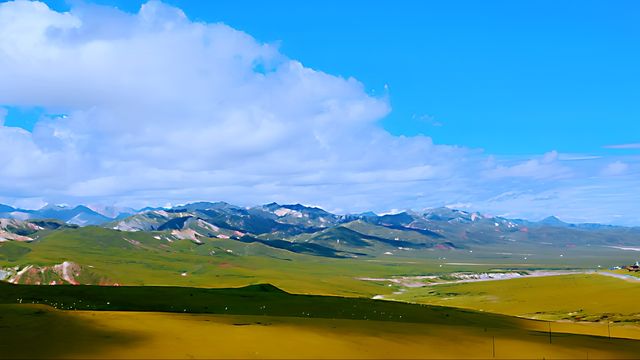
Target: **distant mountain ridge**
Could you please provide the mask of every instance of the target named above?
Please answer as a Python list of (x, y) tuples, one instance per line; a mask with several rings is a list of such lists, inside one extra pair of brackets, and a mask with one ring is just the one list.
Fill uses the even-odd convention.
[(487, 216), (477, 212), (470, 212), (443, 207), (421, 211), (405, 211), (393, 214), (379, 215), (372, 213), (339, 215), (328, 212), (320, 208), (296, 204), (282, 205), (275, 203), (245, 208), (222, 202), (199, 202), (166, 209), (145, 211), (126, 218), (103, 224), (105, 228), (130, 232), (146, 231), (170, 233), (175, 239), (189, 239), (201, 245), (210, 239), (229, 239), (247, 243), (261, 243), (265, 245), (291, 251), (339, 257), (361, 256), (370, 253), (393, 253), (398, 250), (415, 251), (430, 249), (462, 249), (480, 245), (503, 246), (507, 244), (555, 244), (554, 246), (634, 244), (640, 239), (640, 228), (632, 228), (587, 224), (568, 224), (554, 217), (535, 222), (524, 220)]
[[(73, 207), (65, 205), (47, 205), (37, 210), (28, 210), (16, 208), (0, 203), (0, 218), (24, 220), (51, 219), (79, 226), (101, 225), (133, 216), (154, 211), (182, 212), (205, 211), (232, 211), (238, 213), (245, 212), (255, 214), (262, 213), (267, 217), (294, 224), (304, 218), (306, 222), (316, 220), (332, 223), (348, 220), (375, 218), (377, 222), (396, 221), (401, 218), (407, 219), (413, 214), (418, 214), (424, 219), (430, 221), (440, 221), (468, 223), (487, 218), (496, 219), (506, 219), (499, 217), (489, 217), (477, 212), (470, 212), (444, 207), (428, 209), (421, 211), (406, 210), (398, 213), (379, 215), (370, 211), (357, 214), (336, 215), (318, 207), (307, 206), (300, 204), (279, 204), (274, 202), (268, 204), (245, 208), (224, 202), (195, 202), (168, 208), (162, 207), (147, 207), (140, 209), (94, 205), (78, 205)], [(594, 223), (584, 223), (576, 224), (564, 222), (555, 216), (550, 216), (539, 221), (533, 221), (518, 219), (509, 219), (512, 223), (524, 226), (547, 226), (571, 228), (593, 229), (619, 227), (623, 226), (610, 225)]]
[[(439, 208), (380, 215), (372, 213), (338, 215), (316, 207), (297, 204), (281, 204), (273, 203), (251, 207), (242, 207), (222, 202), (198, 202), (167, 208), (149, 208), (130, 213), (92, 206), (50, 206), (33, 211), (2, 207), (7, 212), (0, 214), (0, 262), (11, 265), (0, 269), (0, 275), (14, 282), (35, 283), (59, 282), (66, 269), (78, 275), (63, 281), (70, 284), (79, 279), (97, 284), (113, 283), (110, 272), (93, 266), (100, 257), (116, 254), (107, 267), (130, 257), (142, 263), (156, 262), (159, 257), (168, 263), (179, 262), (182, 256), (197, 254), (204, 267), (212, 259), (220, 259), (220, 270), (239, 257), (250, 256), (259, 264), (269, 258), (282, 262), (303, 258), (314, 262), (313, 258), (350, 259), (361, 258), (365, 261), (386, 262), (392, 259), (437, 259), (442, 265), (486, 259), (532, 264), (542, 258), (553, 262), (573, 255), (630, 252), (640, 248), (640, 229), (592, 224), (568, 224), (554, 217), (535, 222), (446, 208)], [(47, 261), (39, 263), (28, 262), (36, 256)], [(3, 214), (24, 218), (2, 219)], [(49, 263), (52, 255), (57, 258), (55, 265)], [(187, 276), (184, 269), (177, 276)]]
[(17, 209), (4, 205), (0, 205), (0, 218), (16, 219), (21, 220), (38, 220), (51, 219), (61, 221), (68, 224), (72, 224), (82, 226), (103, 224), (113, 219), (99, 213), (83, 205), (72, 207), (61, 205), (48, 205), (38, 210), (31, 210)]

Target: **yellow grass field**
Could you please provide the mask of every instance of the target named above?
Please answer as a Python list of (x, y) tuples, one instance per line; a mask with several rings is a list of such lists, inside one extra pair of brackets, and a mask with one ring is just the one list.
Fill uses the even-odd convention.
[(509, 327), (484, 327), (478, 324), (452, 325), (421, 324), (351, 320), (314, 319), (285, 317), (205, 315), (160, 313), (60, 311), (39, 305), (0, 305), (0, 357), (7, 358), (291, 358), (494, 358), (511, 358), (572, 358), (637, 358), (640, 353), (640, 341), (572, 334), (568, 332), (590, 332), (594, 330), (584, 325), (552, 323), (553, 331), (550, 344), (546, 322), (520, 319), (514, 319), (514, 325)]
[(599, 322), (604, 325), (611, 321), (611, 330), (614, 335), (640, 339), (640, 306), (637, 301), (640, 297), (640, 283), (596, 274), (573, 275), (523, 278), (506, 280), (447, 284), (405, 290), (403, 294), (389, 295), (385, 298), (419, 303), (441, 305), (471, 309), (537, 319)]

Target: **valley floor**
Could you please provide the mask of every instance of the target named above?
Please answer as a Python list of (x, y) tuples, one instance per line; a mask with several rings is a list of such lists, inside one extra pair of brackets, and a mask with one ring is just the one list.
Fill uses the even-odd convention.
[(617, 332), (624, 325), (636, 330), (634, 335), (625, 335), (640, 339), (640, 308), (636, 299), (640, 298), (640, 285), (637, 280), (608, 272), (600, 272), (544, 277), (524, 277), (506, 280), (450, 283), (416, 288), (402, 288), (394, 294), (385, 295), (385, 299), (435, 305), (450, 306), (536, 319), (598, 322), (606, 328), (606, 323), (610, 323), (611, 331)]
[(261, 316), (98, 311), (61, 311), (42, 305), (0, 305), (2, 320), (0, 328), (0, 358), (405, 358), (572, 358), (636, 358), (640, 352), (640, 341), (585, 335), (595, 330), (586, 324), (553, 323), (550, 340), (546, 322), (519, 319), (510, 325), (488, 324), (484, 326), (473, 322), (457, 325), (356, 320)]

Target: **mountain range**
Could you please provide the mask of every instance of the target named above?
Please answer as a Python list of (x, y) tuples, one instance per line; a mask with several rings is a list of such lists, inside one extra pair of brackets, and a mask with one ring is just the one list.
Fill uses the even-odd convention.
[(0, 218), (23, 220), (36, 220), (49, 219), (56, 220), (71, 224), (83, 226), (90, 225), (99, 225), (117, 219), (123, 218), (134, 214), (140, 212), (133, 209), (98, 206), (90, 206), (80, 205), (73, 207), (65, 205), (47, 205), (37, 210), (28, 210), (16, 208), (6, 205), (0, 204)]
[[(0, 204), (0, 218), (23, 220), (57, 220), (69, 224), (82, 226), (95, 225), (100, 225), (153, 211), (164, 211), (175, 212), (179, 210), (187, 212), (201, 211), (205, 210), (242, 212), (244, 210), (254, 214), (263, 213), (271, 213), (281, 220), (290, 221), (293, 217), (284, 215), (293, 214), (298, 218), (306, 217), (317, 218), (324, 216), (326, 220), (330, 218), (348, 220), (353, 219), (406, 217), (408, 215), (422, 215), (429, 220), (436, 221), (441, 220), (460, 222), (474, 221), (479, 218), (492, 218), (476, 212), (469, 212), (445, 207), (423, 210), (422, 212), (409, 210), (391, 215), (384, 215), (380, 216), (371, 211), (356, 214), (336, 215), (317, 207), (310, 207), (299, 204), (285, 205), (274, 203), (248, 208), (239, 207), (225, 202), (196, 202), (169, 208), (157, 207), (147, 207), (140, 209), (123, 207), (96, 205), (80, 205), (74, 206), (49, 204), (37, 210), (28, 210)], [(526, 226), (545, 225), (559, 227), (582, 228), (609, 228), (617, 226), (593, 223), (574, 224), (565, 222), (554, 216), (550, 216), (537, 222), (518, 219), (510, 219), (513, 223)], [(494, 217), (499, 220), (503, 217)]]
[(477, 245), (519, 243), (531, 244), (554, 243), (565, 246), (598, 244), (623, 246), (636, 245), (640, 236), (640, 229), (596, 224), (568, 224), (553, 216), (537, 222), (491, 216), (443, 207), (421, 211), (408, 211), (392, 214), (380, 215), (370, 212), (359, 214), (337, 215), (319, 208), (297, 204), (285, 205), (274, 203), (246, 208), (222, 202), (198, 202), (167, 208), (146, 208), (141, 210), (91, 207), (82, 205), (73, 207), (55, 205), (36, 210), (16, 209), (6, 205), (0, 205), (0, 218), (10, 219), (2, 222), (0, 239), (29, 241), (38, 230), (91, 226), (123, 232), (153, 232), (172, 240), (188, 240), (201, 245), (209, 239), (228, 239), (246, 243), (260, 243), (270, 247), (306, 254), (336, 257), (349, 257), (388, 253), (399, 250), (444, 249), (463, 249)]
[[(492, 216), (447, 208), (440, 208), (380, 215), (370, 212), (358, 214), (335, 214), (316, 207), (272, 203), (248, 208), (221, 202), (200, 202), (167, 208), (148, 208), (137, 211), (99, 208), (94, 206), (49, 206), (34, 211), (2, 206), (0, 216), (0, 278), (13, 282), (37, 284), (62, 283), (104, 284), (183, 283), (213, 284), (227, 276), (225, 281), (248, 279), (257, 271), (266, 279), (278, 272), (279, 279), (288, 279), (290, 271), (312, 272), (322, 268), (334, 275), (333, 266), (354, 266), (365, 274), (393, 271), (398, 264), (416, 268), (410, 271), (422, 273), (425, 266), (492, 266), (501, 263), (508, 267), (590, 267), (632, 261), (640, 244), (640, 228), (633, 228), (593, 224), (569, 224), (552, 217), (538, 222)], [(345, 281), (354, 281), (355, 276), (349, 275)]]

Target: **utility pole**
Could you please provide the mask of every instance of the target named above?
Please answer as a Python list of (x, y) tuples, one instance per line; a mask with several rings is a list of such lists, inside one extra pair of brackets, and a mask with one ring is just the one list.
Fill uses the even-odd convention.
[(494, 359), (496, 355), (495, 354), (495, 336), (493, 336), (492, 339), (492, 351), (493, 357)]
[(607, 321), (608, 337), (610, 341), (611, 339), (610, 323), (610, 321)]
[(552, 337), (551, 328), (551, 324), (549, 320), (548, 324), (548, 328), (549, 340), (550, 345), (552, 342)]

